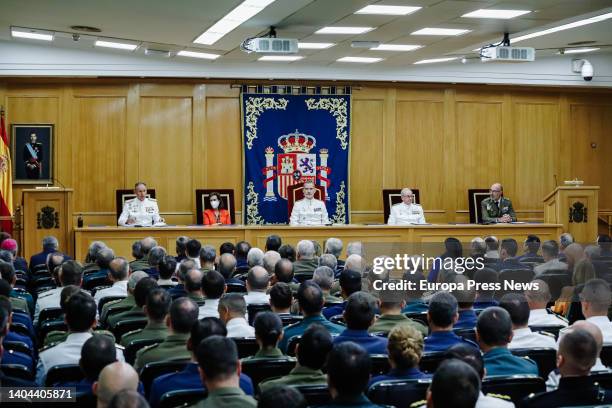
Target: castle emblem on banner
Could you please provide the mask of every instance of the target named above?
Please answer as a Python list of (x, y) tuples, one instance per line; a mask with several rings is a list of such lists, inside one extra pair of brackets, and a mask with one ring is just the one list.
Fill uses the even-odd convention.
[(283, 152), (276, 155), (276, 163), (274, 162), (275, 152), (273, 147), (266, 147), (265, 151), (266, 165), (261, 172), (265, 176), (264, 185), (266, 189), (264, 201), (277, 201), (274, 191), (274, 184), (276, 179), (277, 191), (279, 196), (287, 201), (287, 188), (294, 184), (311, 181), (322, 186), (325, 190), (325, 198), (329, 200), (327, 190), (330, 185), (329, 175), (332, 169), (327, 166), (328, 156), (328, 149), (323, 148), (319, 150), (318, 159), (316, 153), (310, 153), (316, 145), (316, 140), (313, 136), (300, 133), (296, 128), (295, 132), (284, 135), (278, 138), (278, 145)]

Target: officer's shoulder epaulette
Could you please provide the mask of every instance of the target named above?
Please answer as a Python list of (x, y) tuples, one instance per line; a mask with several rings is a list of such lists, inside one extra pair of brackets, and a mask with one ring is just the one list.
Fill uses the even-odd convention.
[(141, 350), (139, 350), (138, 354), (142, 354), (146, 352), (159, 346), (159, 342), (158, 344), (154, 344), (143, 347)]
[(148, 200), (155, 202), (157, 201), (156, 198), (148, 197)]
[(107, 302), (103, 307), (103, 308), (105, 307), (109, 308), (125, 299), (124, 297), (123, 299), (119, 299)]
[(507, 395), (502, 394), (488, 393), (487, 396), (510, 401), (511, 399), (511, 397)]
[(119, 344), (115, 344), (115, 347), (120, 350), (124, 351), (125, 349), (125, 347)]
[(123, 334), (122, 338), (126, 338), (124, 337), (128, 336), (142, 332), (143, 329), (134, 329), (136, 330), (129, 331)]
[(426, 400), (418, 400), (420, 401), (416, 401), (411, 404), (410, 403), (410, 408), (420, 408), (425, 406), (427, 402)]
[(536, 333), (538, 333), (538, 334), (550, 337), (556, 340), (556, 339), (555, 335), (549, 332), (544, 331), (540, 331)]

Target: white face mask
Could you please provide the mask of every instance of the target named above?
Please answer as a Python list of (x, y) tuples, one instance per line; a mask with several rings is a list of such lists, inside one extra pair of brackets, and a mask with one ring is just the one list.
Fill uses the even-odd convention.
[(217, 209), (219, 206), (219, 201), (217, 200), (211, 200), (210, 202), (211, 206), (213, 209)]

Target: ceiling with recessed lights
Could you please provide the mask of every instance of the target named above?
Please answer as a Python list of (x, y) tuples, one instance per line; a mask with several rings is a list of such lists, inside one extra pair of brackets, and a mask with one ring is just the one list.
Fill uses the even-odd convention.
[[(45, 46), (101, 52), (126, 53), (144, 56), (147, 49), (170, 51), (173, 59), (184, 60), (203, 52), (215, 61), (200, 61), (212, 64), (224, 63), (259, 64), (260, 54), (242, 52), (240, 43), (247, 38), (265, 35), (275, 25), (278, 38), (297, 38), (301, 44), (298, 56), (303, 57), (281, 62), (297, 65), (324, 67), (361, 63), (380, 70), (393, 69), (426, 60), (444, 60), (476, 56), (474, 49), (487, 44), (500, 41), (505, 31), (511, 33), (511, 38), (585, 18), (612, 12), (612, 0), (463, 0), (459, 1), (423, 0), (179, 0), (172, 2), (156, 0), (102, 1), (64, 0), (47, 1), (33, 0), (3, 0), (0, 16), (0, 41), (31, 43), (37, 41), (11, 36), (11, 27), (24, 27), (54, 34), (54, 39)], [(537, 57), (553, 55), (573, 42), (592, 41), (588, 48), (600, 48), (594, 53), (608, 53), (612, 51), (612, 18), (599, 22), (522, 41), (517, 45), (537, 48)], [(118, 42), (139, 45), (135, 50), (109, 50), (95, 47), (96, 41)], [(206, 32), (227, 30), (204, 44), (193, 42)], [(74, 24), (100, 28), (100, 33), (77, 32), (71, 29)], [(372, 42), (376, 46), (360, 48), (350, 47), (353, 41)], [(454, 30), (440, 35), (418, 35), (426, 29), (431, 34), (433, 29)], [(347, 28), (349, 33), (339, 34), (329, 33)], [(162, 53), (150, 53), (152, 58), (164, 58)], [(80, 34), (78, 41), (74, 41), (74, 33)], [(235, 20), (243, 17), (247, 19), (239, 23)], [(182, 50), (185, 56), (174, 56)], [(510, 15), (499, 10), (512, 10)], [(379, 6), (401, 6), (396, 8), (387, 8)], [(381, 14), (367, 14), (370, 10)]]

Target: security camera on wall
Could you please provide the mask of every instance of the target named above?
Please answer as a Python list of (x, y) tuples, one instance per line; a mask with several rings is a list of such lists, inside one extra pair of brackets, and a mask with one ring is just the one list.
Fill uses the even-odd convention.
[(588, 60), (584, 59), (576, 59), (572, 61), (572, 71), (576, 73), (580, 73), (585, 81), (592, 81), (594, 74), (594, 68), (592, 64)]

